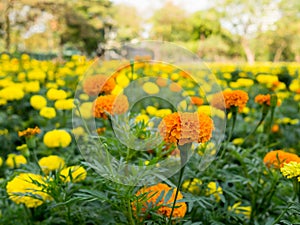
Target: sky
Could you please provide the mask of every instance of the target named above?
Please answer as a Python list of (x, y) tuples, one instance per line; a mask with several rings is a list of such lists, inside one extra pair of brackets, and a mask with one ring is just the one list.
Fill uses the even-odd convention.
[(119, 4), (117, 3), (122, 3), (130, 5), (135, 6), (142, 15), (147, 18), (151, 17), (151, 16), (155, 10), (163, 6), (166, 1), (171, 1), (176, 5), (178, 5), (185, 9), (186, 11), (191, 13), (196, 11), (205, 9), (209, 7), (209, 0), (110, 0), (114, 3)]

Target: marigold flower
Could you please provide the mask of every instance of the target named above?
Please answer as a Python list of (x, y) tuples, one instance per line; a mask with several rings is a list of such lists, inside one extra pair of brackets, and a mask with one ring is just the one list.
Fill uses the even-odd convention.
[[(167, 217), (170, 217), (172, 209), (173, 203), (175, 199), (176, 188), (172, 188), (165, 184), (161, 183), (158, 184), (153, 186), (141, 188), (136, 194), (136, 196), (143, 196), (143, 200), (139, 200), (138, 202), (133, 202), (132, 205), (133, 211), (137, 211), (138, 206), (136, 206), (140, 203), (142, 203), (141, 209), (141, 213), (146, 211), (151, 207), (158, 207), (157, 212), (158, 214), (163, 215)], [(182, 218), (185, 216), (187, 209), (186, 203), (184, 202), (177, 202), (174, 209), (173, 216), (175, 218)], [(183, 198), (183, 196), (180, 191), (179, 193), (178, 191), (177, 201)], [(172, 195), (169, 199), (165, 199), (166, 196), (169, 191), (172, 191)], [(161, 197), (162, 193), (163, 191), (164, 193), (160, 201), (158, 201), (158, 198)], [(145, 201), (144, 199), (144, 195), (146, 195)]]
[(39, 164), (45, 174), (49, 174), (50, 171), (53, 171), (58, 170), (64, 167), (65, 165), (65, 161), (61, 157), (54, 155), (49, 155), (51, 156), (44, 157), (39, 160)]
[(0, 167), (1, 167), (3, 163), (3, 160), (0, 156)]
[(25, 94), (23, 90), (18, 87), (17, 85), (13, 85), (13, 86), (6, 87), (1, 90), (0, 91), (0, 98), (8, 101), (19, 100), (23, 98)]
[(55, 108), (51, 107), (43, 107), (40, 111), (40, 113), (39, 111), (40, 116), (44, 117), (48, 119), (51, 119), (56, 117), (56, 113)]
[[(227, 90), (220, 93), (218, 93), (213, 96), (211, 105), (218, 109), (225, 110), (224, 108), (224, 104), (225, 102), (225, 107), (226, 109), (230, 109), (232, 107), (238, 107), (240, 113), (242, 111), (248, 101), (249, 98), (247, 93), (241, 90)], [(224, 103), (223, 101), (224, 98)]]
[(27, 162), (26, 158), (22, 155), (18, 155), (11, 153), (13, 154), (8, 154), (5, 164), (9, 167), (12, 168), (16, 168), (20, 167), (21, 164), (26, 164)]
[(46, 98), (42, 97), (44, 96), (38, 95), (33, 95), (30, 99), (30, 103), (33, 108), (39, 110), (46, 106), (47, 105), (47, 101)]
[(129, 105), (127, 97), (124, 95), (120, 95), (116, 96), (112, 95), (108, 95), (104, 96), (100, 96), (95, 100), (93, 108), (93, 113), (94, 117), (98, 118), (102, 118), (106, 119), (107, 118), (107, 114), (105, 113), (108, 113), (112, 115), (125, 113), (128, 109)]
[[(261, 105), (265, 104), (269, 106), (271, 106), (271, 96), (270, 94), (262, 95), (264, 94), (260, 94), (255, 97), (255, 102)], [(277, 106), (281, 105), (280, 104), (280, 101), (277, 101)]]
[(218, 203), (221, 199), (221, 197), (220, 197), (223, 193), (222, 187), (217, 185), (217, 183), (215, 182), (209, 182), (207, 186), (208, 190), (207, 188), (206, 195), (213, 195), (215, 198)]
[(168, 143), (177, 143), (180, 145), (184, 145), (184, 144), (193, 142), (204, 143), (211, 139), (213, 127), (213, 122), (211, 118), (205, 114), (201, 112), (195, 113), (179, 113), (175, 112), (166, 116), (161, 122), (158, 127), (161, 135), (164, 137), (164, 141)]
[(83, 88), (84, 92), (90, 96), (96, 96), (101, 93), (110, 94), (111, 92), (114, 88), (116, 84), (114, 80), (114, 79), (107, 77), (109, 76), (101, 75), (95, 75), (97, 76), (93, 76), (87, 77), (84, 81)]
[(274, 166), (275, 168), (279, 168), (283, 167), (284, 163), (295, 162), (299, 162), (300, 164), (300, 157), (299, 157), (295, 154), (287, 152), (280, 150), (273, 150), (275, 151), (268, 152), (265, 156), (263, 160), (266, 165), (267, 166), (269, 167)]
[(49, 100), (56, 100), (63, 99), (67, 98), (67, 93), (63, 90), (58, 90), (54, 88), (50, 88), (52, 89), (49, 89), (46, 95)]
[(202, 98), (196, 96), (194, 96), (192, 97), (191, 98), (192, 105), (193, 104), (198, 106), (203, 105), (204, 101)]
[(282, 166), (280, 170), (283, 175), (284, 176), (288, 178), (288, 179), (297, 178), (300, 183), (300, 162), (298, 161), (299, 162), (293, 161), (292, 161), (288, 163), (284, 163), (283, 168)]
[(63, 148), (69, 146), (72, 140), (71, 136), (67, 131), (63, 130), (51, 130), (53, 131), (48, 131), (44, 136), (43, 141), (46, 146), (50, 148), (63, 147)]
[(242, 203), (240, 202), (235, 203), (233, 206), (229, 206), (228, 209), (230, 211), (232, 211), (238, 214), (242, 214), (246, 216), (248, 218), (250, 218), (251, 212), (252, 211), (251, 206), (241, 206)]
[(74, 106), (73, 101), (74, 103), (74, 99), (59, 99), (61, 100), (57, 100), (54, 105), (56, 109), (61, 110), (69, 110), (73, 109)]
[(36, 126), (35, 128), (27, 128), (27, 129), (23, 131), (19, 131), (18, 134), (19, 137), (25, 136), (26, 137), (30, 137), (40, 133), (41, 132), (40, 128)]
[(52, 198), (51, 196), (46, 193), (47, 183), (45, 182), (45, 178), (44, 178), (40, 175), (29, 173), (22, 173), (17, 176), (7, 183), (6, 189), (10, 199), (16, 203), (17, 204), (21, 204), (21, 203), (25, 204), (28, 208), (33, 208), (37, 207), (41, 205), (47, 200), (51, 200)]
[[(82, 181), (86, 179), (87, 173), (85, 169), (81, 166), (71, 166), (66, 168), (62, 170), (61, 170), (60, 174), (60, 178), (65, 182), (70, 182), (70, 181), (74, 182), (78, 182)], [(70, 176), (71, 173), (71, 178)]]

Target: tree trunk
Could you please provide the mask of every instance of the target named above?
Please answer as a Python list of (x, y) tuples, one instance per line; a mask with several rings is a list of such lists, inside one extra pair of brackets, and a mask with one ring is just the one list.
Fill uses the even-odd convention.
[(6, 9), (5, 10), (5, 16), (4, 14), (5, 22), (5, 48), (8, 53), (10, 51), (11, 39), (10, 33), (11, 29), (10, 24), (10, 19), (9, 17), (10, 11), (13, 6), (13, 0), (8, 0)]
[(249, 43), (249, 41), (244, 37), (242, 37), (241, 43), (244, 51), (246, 55), (247, 61), (249, 64), (253, 64), (255, 61), (255, 55), (251, 49)]
[(274, 56), (273, 62), (278, 62), (280, 59), (283, 52), (283, 51), (287, 45), (285, 42), (282, 42), (279, 48), (277, 48), (277, 49)]

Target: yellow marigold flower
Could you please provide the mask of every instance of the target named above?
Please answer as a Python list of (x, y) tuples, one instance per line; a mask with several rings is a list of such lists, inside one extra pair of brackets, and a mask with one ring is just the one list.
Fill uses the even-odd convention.
[(74, 99), (59, 99), (61, 100), (57, 100), (54, 105), (56, 109), (61, 110), (69, 110), (73, 109), (74, 106), (73, 101), (74, 103)]
[(30, 99), (30, 103), (33, 108), (39, 110), (47, 105), (47, 102), (46, 98), (42, 97), (44, 96), (38, 95), (33, 95)]
[(56, 112), (54, 108), (52, 107), (43, 107), (40, 111), (40, 113), (39, 111), (40, 116), (44, 117), (48, 119), (52, 119), (52, 118), (56, 117)]
[[(172, 188), (165, 184), (161, 183), (158, 184), (153, 186), (141, 188), (136, 194), (136, 196), (142, 196), (146, 195), (148, 197), (144, 198), (143, 196), (143, 200), (139, 200), (138, 202), (132, 202), (132, 208), (134, 212), (139, 213), (143, 213), (147, 211), (149, 207), (157, 208), (157, 213), (164, 216), (169, 217), (170, 217), (172, 209), (172, 206), (175, 199), (176, 188)], [(183, 218), (185, 215), (187, 210), (187, 206), (185, 202), (177, 202), (174, 209), (173, 216), (175, 218)], [(170, 198), (165, 200), (166, 195), (170, 191), (172, 191), (172, 194)], [(177, 201), (183, 198), (183, 195), (179, 192), (177, 197)], [(141, 208), (140, 212), (137, 212), (138, 205), (140, 205), (141, 203)], [(162, 194), (164, 190), (164, 194), (159, 202), (158, 199)]]
[(149, 116), (143, 114), (139, 114), (137, 117), (136, 115), (135, 122), (139, 122), (143, 121), (144, 123), (148, 123), (149, 119)]
[[(238, 107), (240, 113), (242, 111), (248, 101), (249, 98), (247, 93), (245, 91), (239, 90), (226, 90), (221, 93), (218, 93), (213, 96), (211, 104), (216, 108), (218, 109), (225, 110), (224, 108), (224, 104), (225, 102), (225, 107), (226, 109), (230, 109), (232, 107)], [(223, 101), (224, 98), (224, 103)]]
[(253, 85), (254, 83), (254, 81), (250, 79), (244, 78), (239, 78), (237, 81), (237, 82), (240, 88), (241, 87), (249, 87)]
[(201, 189), (202, 182), (201, 180), (197, 178), (193, 178), (192, 180), (187, 180), (183, 182), (182, 186), (183, 190), (186, 190), (190, 192), (195, 194), (199, 194)]
[(40, 166), (45, 174), (49, 174), (50, 172), (51, 171), (58, 170), (64, 167), (65, 165), (65, 161), (61, 157), (54, 155), (49, 155), (51, 156), (41, 158), (38, 163), (39, 163)]
[(278, 77), (273, 75), (268, 75), (260, 74), (262, 75), (258, 75), (256, 78), (257, 81), (262, 84), (273, 84), (274, 82), (278, 82)]
[(35, 92), (39, 92), (40, 90), (40, 85), (39, 81), (30, 81), (32, 82), (28, 82), (24, 83), (24, 91), (27, 92), (31, 92), (31, 93)]
[(241, 206), (242, 203), (240, 202), (238, 202), (236, 203), (232, 206), (229, 206), (228, 209), (230, 211), (232, 211), (238, 214), (242, 214), (246, 216), (248, 218), (250, 218), (252, 208), (251, 210), (251, 206)]
[(163, 118), (164, 117), (172, 113), (172, 110), (168, 109), (160, 109), (156, 111), (155, 116)]
[(35, 80), (44, 81), (46, 77), (46, 73), (43, 70), (39, 69), (35, 69), (30, 71), (29, 71), (27, 75), (28, 79), (31, 80)]
[(3, 160), (0, 156), (0, 167), (1, 167), (3, 163)]
[(146, 108), (146, 112), (150, 115), (155, 115), (157, 111), (157, 108), (153, 106), (147, 106)]
[(72, 133), (76, 136), (81, 136), (85, 134), (85, 131), (83, 127), (80, 126), (72, 129)]
[(18, 87), (14, 85), (12, 86), (6, 87), (1, 90), (0, 91), (0, 98), (4, 99), (8, 101), (18, 100), (23, 99), (23, 98), (25, 94), (23, 90)]
[(90, 96), (96, 96), (100, 93), (110, 94), (116, 85), (115, 80), (107, 76), (103, 75), (94, 75), (96, 76), (91, 76), (86, 78), (84, 81), (83, 88), (84, 92)]
[(67, 98), (67, 93), (63, 90), (59, 90), (52, 88), (50, 89), (49, 89), (46, 95), (49, 100), (56, 100), (63, 99)]
[(48, 131), (44, 136), (43, 141), (46, 146), (50, 148), (62, 147), (64, 148), (70, 145), (70, 144), (72, 140), (71, 136), (67, 131), (63, 130), (58, 130), (54, 129), (56, 130)]
[(128, 86), (130, 82), (129, 78), (124, 74), (121, 74), (117, 76), (116, 79), (117, 84), (121, 87), (124, 88)]
[(288, 178), (288, 179), (297, 178), (300, 183), (300, 162), (298, 162), (292, 161), (288, 163), (284, 163), (283, 168), (282, 166), (280, 170), (283, 175), (284, 176)]
[(268, 152), (265, 156), (263, 160), (266, 165), (266, 166), (271, 167), (269, 166), (274, 166), (275, 168), (279, 168), (283, 167), (284, 163), (295, 162), (299, 162), (300, 164), (300, 156), (299, 158), (296, 154), (287, 152), (280, 150), (273, 150), (275, 151)]
[[(71, 166), (66, 168), (62, 170), (61, 170), (60, 174), (60, 178), (65, 182), (70, 182), (70, 181), (74, 182), (78, 182), (82, 181), (86, 179), (87, 173), (85, 169), (81, 166)], [(70, 176), (71, 173), (71, 178)]]
[(5, 163), (8, 167), (12, 168), (16, 168), (20, 167), (20, 165), (24, 164), (28, 163), (27, 162), (26, 158), (22, 155), (17, 155), (13, 153), (8, 155)]
[(213, 127), (213, 122), (211, 118), (205, 114), (200, 112), (198, 113), (179, 113), (175, 112), (166, 116), (161, 122), (158, 127), (161, 135), (167, 143), (174, 143), (182, 145), (193, 142), (204, 143), (211, 139)]
[(37, 207), (41, 205), (46, 201), (48, 200), (52, 200), (52, 197), (46, 193), (47, 184), (44, 178), (40, 175), (29, 173), (22, 173), (17, 176), (7, 183), (6, 190), (9, 196), (9, 198), (17, 204), (24, 204), (29, 208), (33, 208)]
[(7, 104), (7, 100), (5, 99), (1, 99), (0, 97), (0, 106), (5, 105)]
[(128, 109), (129, 105), (127, 97), (124, 95), (120, 95), (116, 96), (112, 95), (108, 95), (104, 96), (100, 96), (95, 100), (93, 108), (93, 113), (94, 117), (98, 118), (102, 118), (106, 119), (107, 117), (107, 113), (111, 114), (112, 115), (121, 114), (125, 113)]
[(23, 131), (19, 131), (18, 134), (19, 137), (25, 136), (26, 137), (30, 137), (34, 135), (39, 134), (41, 132), (40, 128), (36, 126), (35, 128), (27, 128), (27, 129)]
[(218, 203), (221, 199), (221, 197), (220, 197), (223, 193), (223, 191), (221, 187), (216, 184), (218, 183), (214, 182), (209, 182), (207, 186), (208, 190), (207, 188), (206, 195), (214, 195), (215, 198)]
[[(91, 102), (85, 102), (81, 104), (79, 108), (80, 113), (80, 115), (83, 117), (81, 118), (87, 119), (91, 118), (93, 115), (93, 103)], [(76, 110), (76, 115), (79, 115), (79, 112), (77, 111)]]
[(143, 90), (148, 94), (155, 94), (159, 93), (160, 89), (159, 88), (155, 83), (151, 82), (147, 82), (143, 84)]
[(244, 140), (244, 138), (236, 138), (232, 140), (232, 143), (235, 145), (239, 145), (243, 144)]

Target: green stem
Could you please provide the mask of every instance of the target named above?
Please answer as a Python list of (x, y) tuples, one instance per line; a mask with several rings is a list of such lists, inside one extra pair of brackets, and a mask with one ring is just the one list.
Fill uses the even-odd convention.
[(185, 167), (185, 164), (180, 170), (179, 179), (177, 185), (177, 187), (174, 200), (172, 207), (171, 213), (170, 216), (168, 223), (168, 225), (170, 225), (172, 221), (172, 218), (176, 203), (176, 201), (178, 196), (179, 190), (180, 185), (181, 187), (181, 183)]
[(238, 108), (236, 107), (234, 107), (232, 111), (232, 120), (233, 118), (232, 122), (232, 126), (229, 133), (228, 137), (227, 142), (229, 142), (232, 136), (236, 122), (237, 116), (237, 112)]
[(135, 223), (133, 219), (132, 210), (130, 200), (128, 200), (127, 203), (128, 208), (129, 212), (129, 220), (131, 225), (135, 225)]

